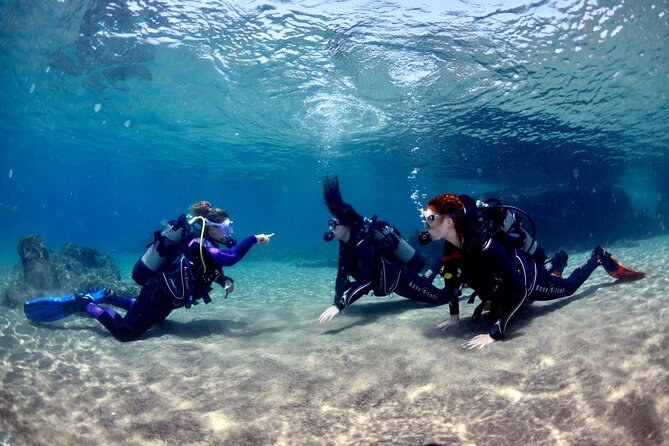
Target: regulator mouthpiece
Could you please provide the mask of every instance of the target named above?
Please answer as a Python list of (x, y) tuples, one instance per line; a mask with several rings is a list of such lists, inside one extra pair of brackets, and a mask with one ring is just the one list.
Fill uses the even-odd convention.
[(333, 240), (335, 236), (333, 231), (328, 231), (324, 233), (323, 238), (325, 242), (329, 242)]
[(418, 239), (421, 246), (429, 245), (432, 241), (429, 231), (425, 230), (423, 231), (419, 231)]
[(227, 237), (223, 242), (223, 243), (227, 248), (231, 248), (235, 246), (237, 243), (237, 242), (234, 238), (230, 237)]

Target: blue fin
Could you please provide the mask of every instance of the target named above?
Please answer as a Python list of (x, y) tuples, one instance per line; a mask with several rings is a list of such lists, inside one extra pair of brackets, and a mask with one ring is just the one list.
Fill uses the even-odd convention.
[[(78, 311), (79, 305), (75, 295), (58, 297), (45, 297), (32, 300), (24, 303), (24, 313), (29, 320), (40, 323), (51, 322), (62, 319)], [(102, 288), (94, 292), (88, 293), (94, 303), (101, 303), (104, 301), (106, 288)]]
[(45, 297), (32, 300), (24, 303), (24, 312), (27, 318), (32, 321), (42, 323), (55, 321), (66, 317), (74, 313), (77, 309), (76, 300), (74, 295), (59, 297)]

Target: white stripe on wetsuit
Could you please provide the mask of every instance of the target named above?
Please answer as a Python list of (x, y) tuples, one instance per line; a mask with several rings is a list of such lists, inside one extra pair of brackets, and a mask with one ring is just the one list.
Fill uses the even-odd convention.
[(357, 292), (365, 288), (370, 286), (372, 282), (370, 280), (368, 283), (359, 286), (354, 289), (350, 289), (345, 292), (344, 295), (344, 304), (346, 308), (348, 306), (351, 299)]
[(501, 330), (503, 334), (509, 321), (527, 299), (529, 295), (534, 288), (536, 283), (537, 271), (536, 263), (533, 262), (534, 268), (534, 276), (532, 285), (528, 290), (526, 282), (527, 278), (527, 273), (525, 269), (525, 265), (520, 257), (516, 254), (515, 258), (519, 261), (522, 271), (523, 275), (524, 289), (524, 296), (513, 310), (509, 314), (502, 323)]

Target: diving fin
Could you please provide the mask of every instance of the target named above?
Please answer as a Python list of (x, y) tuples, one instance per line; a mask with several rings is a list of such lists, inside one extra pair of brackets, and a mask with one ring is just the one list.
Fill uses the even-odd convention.
[(646, 276), (644, 272), (627, 267), (620, 262), (616, 261), (616, 265), (615, 269), (609, 269), (605, 268), (606, 272), (611, 276), (621, 281), (633, 281), (642, 279)]
[(608, 251), (601, 247), (597, 247), (594, 252), (594, 255), (598, 256), (599, 261), (609, 275), (621, 281), (632, 281), (639, 280), (645, 277), (645, 273), (644, 272), (627, 267), (620, 262), (612, 255)]
[(104, 303), (109, 297), (113, 295), (113, 291), (108, 288), (103, 288), (86, 294), (80, 293), (73, 295), (58, 297), (45, 297), (32, 300), (24, 303), (24, 312), (27, 318), (34, 322), (42, 323), (51, 322), (62, 319), (78, 311), (83, 310), (88, 302), (99, 303)]

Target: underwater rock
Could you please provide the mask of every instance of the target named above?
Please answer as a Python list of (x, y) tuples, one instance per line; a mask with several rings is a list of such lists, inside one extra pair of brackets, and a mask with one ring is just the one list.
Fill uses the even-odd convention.
[(53, 264), (50, 260), (49, 252), (39, 235), (30, 235), (19, 241), (17, 248), (21, 261), (23, 272), (24, 281), (31, 284), (38, 289), (52, 289), (57, 285), (57, 281)]
[(127, 295), (136, 295), (138, 291), (137, 286), (129, 285), (122, 281), (119, 269), (110, 256), (99, 252), (94, 249), (85, 247), (79, 247), (71, 243), (66, 243), (60, 251), (53, 252), (48, 249), (39, 235), (34, 234), (26, 237), (19, 241), (17, 248), (21, 263), (18, 276), (8, 287), (3, 296), (3, 303), (10, 306), (20, 306), (27, 300), (39, 297), (68, 295), (74, 292), (94, 290), (103, 287), (113, 288), (118, 294)]

